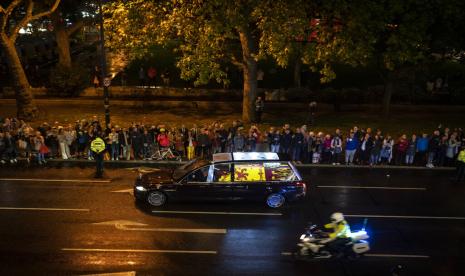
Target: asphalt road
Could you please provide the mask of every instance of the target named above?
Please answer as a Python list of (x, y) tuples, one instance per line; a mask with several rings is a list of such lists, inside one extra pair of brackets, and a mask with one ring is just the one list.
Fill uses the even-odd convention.
[[(301, 168), (301, 173), (310, 184), (309, 194), (305, 200), (279, 211), (267, 209), (263, 203), (247, 202), (211, 202), (199, 203), (189, 202), (170, 204), (161, 209), (152, 209), (136, 205), (130, 192), (135, 173), (128, 169), (106, 170), (106, 179), (94, 182), (92, 168), (0, 168), (0, 275), (83, 275), (105, 273), (123, 273), (118, 275), (390, 275), (390, 269), (399, 264), (404, 267), (403, 275), (463, 275), (462, 264), (465, 260), (465, 185), (452, 184), (449, 180), (450, 171), (319, 168)], [(344, 211), (353, 229), (360, 228), (364, 217), (369, 217), (367, 229), (371, 237), (371, 255), (354, 262), (321, 261), (309, 263), (295, 263), (285, 253), (292, 250), (305, 225), (310, 221), (319, 224), (325, 223), (333, 211)]]

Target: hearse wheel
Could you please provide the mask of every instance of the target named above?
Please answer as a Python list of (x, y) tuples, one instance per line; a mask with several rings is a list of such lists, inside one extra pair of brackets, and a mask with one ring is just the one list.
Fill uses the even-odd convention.
[(152, 191), (148, 193), (147, 199), (148, 203), (153, 206), (158, 207), (163, 205), (166, 203), (167, 197), (163, 192), (159, 191)]
[(268, 207), (273, 208), (279, 208), (283, 206), (284, 206), (286, 200), (284, 196), (280, 194), (276, 193), (271, 193), (273, 194), (268, 195), (266, 199), (266, 203)]

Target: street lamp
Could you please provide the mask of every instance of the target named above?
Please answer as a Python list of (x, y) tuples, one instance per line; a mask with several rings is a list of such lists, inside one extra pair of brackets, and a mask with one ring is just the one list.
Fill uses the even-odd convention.
[(104, 22), (102, 8), (102, 0), (99, 0), (98, 3), (99, 7), (100, 19), (100, 36), (101, 58), (101, 78), (103, 82), (103, 95), (104, 99), (105, 117), (105, 128), (109, 127), (110, 121), (109, 97), (108, 85), (109, 86), (110, 84), (110, 80), (107, 76), (107, 69), (105, 49), (104, 34)]

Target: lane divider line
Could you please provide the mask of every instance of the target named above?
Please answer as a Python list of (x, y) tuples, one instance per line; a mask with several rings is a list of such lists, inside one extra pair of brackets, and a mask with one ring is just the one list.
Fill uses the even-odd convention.
[(418, 216), (398, 215), (381, 215), (355, 214), (354, 215), (348, 214), (344, 214), (345, 217), (367, 218), (389, 218), (410, 219), (426, 219), (447, 220), (465, 220), (465, 217), (461, 217), (441, 216)]
[(430, 256), (424, 255), (414, 255), (392, 254), (366, 254), (363, 256), (372, 257), (378, 257), (395, 258), (430, 258)]
[(134, 190), (131, 188), (132, 189), (128, 189), (116, 190), (110, 192), (112, 193), (128, 193), (132, 195), (133, 195)]
[(282, 216), (282, 213), (256, 213), (236, 212), (217, 212), (197, 211), (159, 211), (153, 210), (152, 213), (161, 214), (195, 214), (216, 215), (234, 215), (255, 216)]
[(126, 272), (112, 272), (108, 273), (90, 274), (83, 274), (79, 276), (136, 276), (136, 271), (128, 271)]
[(37, 208), (19, 207), (0, 207), (0, 210), (10, 210), (29, 211), (69, 211), (84, 212), (88, 212), (91, 210), (87, 209), (83, 209), (69, 208)]
[(427, 188), (421, 187), (397, 187), (369, 186), (346, 186), (326, 185), (320, 185), (316, 187), (319, 188), (328, 188), (355, 189), (371, 189), (390, 190), (416, 190), (423, 191), (427, 190)]
[(200, 251), (192, 250), (194, 251), (186, 250), (164, 250), (142, 249), (113, 249), (91, 248), (63, 248), (60, 250), (64, 251), (85, 252), (114, 252), (135, 253), (166, 253), (187, 254), (217, 254), (217, 251)]
[(127, 227), (123, 225), (115, 225), (116, 228), (120, 230), (129, 231), (139, 231), (160, 232), (169, 232), (190, 233), (198, 233), (217, 234), (226, 234), (228, 230), (224, 229), (200, 229), (178, 228), (135, 228)]
[(16, 181), (43, 182), (69, 182), (88, 183), (110, 183), (112, 179), (104, 180), (99, 180), (79, 179), (49, 179), (31, 178), (0, 178), (0, 181)]
[[(422, 255), (398, 254), (364, 254), (364, 256), (369, 257), (374, 257), (393, 258), (429, 258), (431, 257), (426, 255)], [(281, 255), (286, 256), (290, 256), (293, 254), (290, 252), (281, 252)]]
[(148, 228), (146, 224), (141, 223), (133, 221), (125, 220), (115, 220), (113, 221), (108, 221), (93, 223), (93, 225), (110, 226), (114, 226), (117, 230), (132, 231), (140, 231), (163, 232), (171, 232), (192, 233), (196, 233), (219, 234), (226, 234), (227, 230), (226, 229), (194, 228)]

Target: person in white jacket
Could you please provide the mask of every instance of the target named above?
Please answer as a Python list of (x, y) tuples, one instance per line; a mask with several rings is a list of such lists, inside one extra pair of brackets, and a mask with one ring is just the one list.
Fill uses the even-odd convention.
[(391, 136), (389, 135), (383, 140), (383, 144), (381, 152), (381, 163), (384, 164), (388, 164), (390, 163), (392, 158), (392, 154), (394, 143), (394, 142)]

